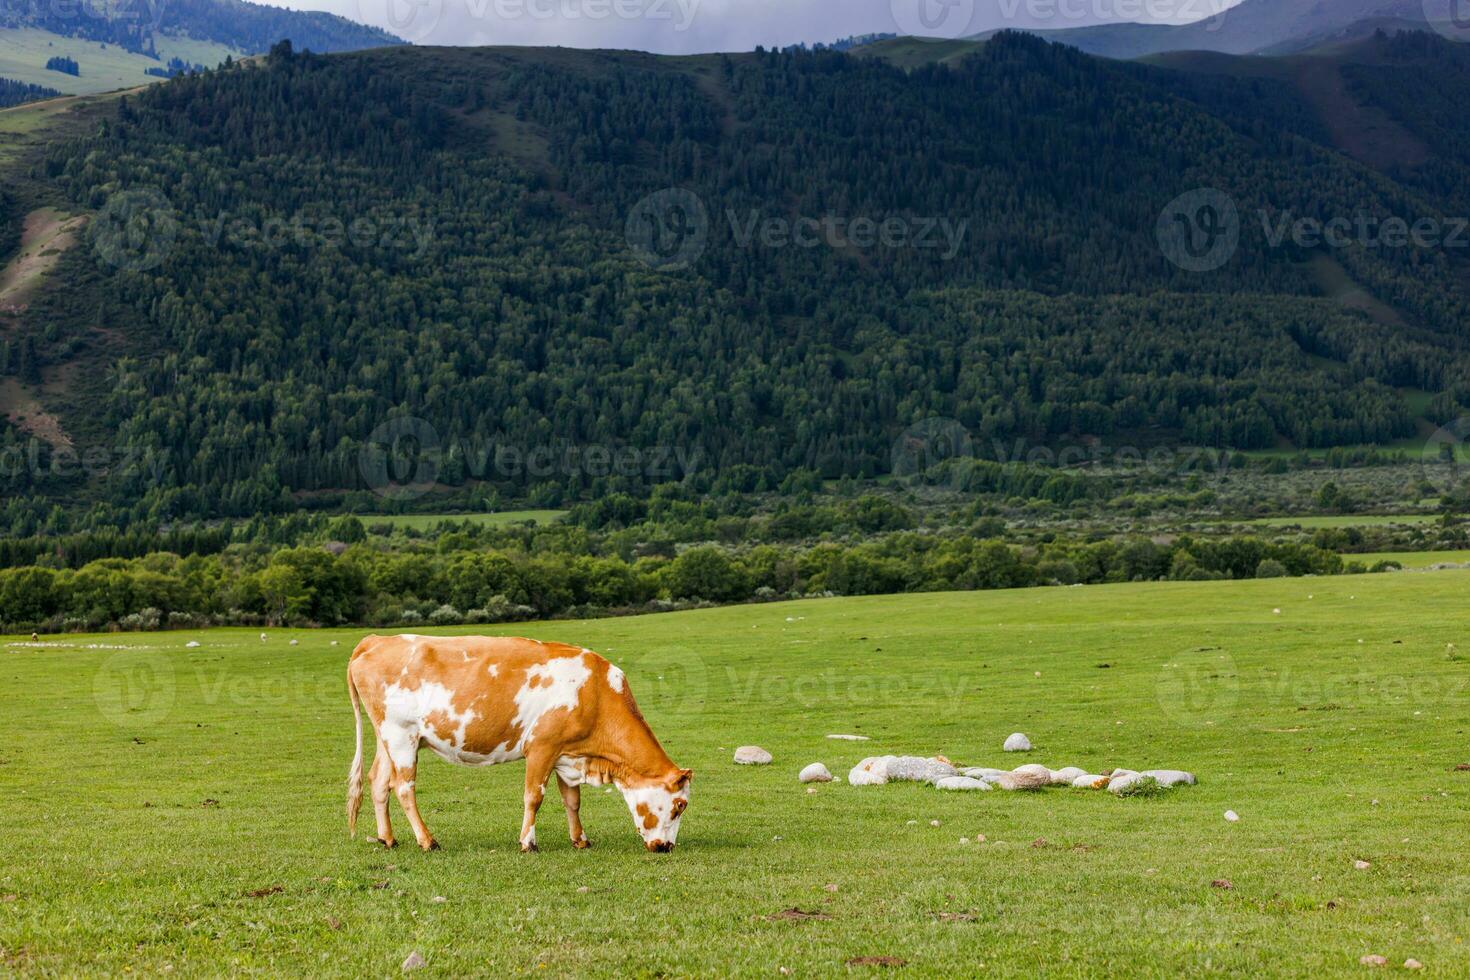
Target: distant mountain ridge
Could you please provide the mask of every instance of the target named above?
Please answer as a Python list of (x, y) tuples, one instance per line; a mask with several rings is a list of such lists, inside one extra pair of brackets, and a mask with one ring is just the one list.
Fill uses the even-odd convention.
[(237, 0), (113, 0), (107, 3), (54, 3), (43, 0), (0, 0), (0, 30), (29, 28), (114, 45), (131, 52), (155, 57), (158, 37), (184, 37), (217, 43), (248, 53), (263, 53), (282, 38), (291, 40), (295, 48), (327, 53), (403, 44), (403, 40), (381, 30), (329, 13), (296, 11)]
[[(1246, 0), (1226, 11), (1191, 24), (1176, 26), (1134, 23), (1111, 24), (1054, 30), (1026, 30), (1050, 41), (1063, 43), (1098, 56), (1127, 59), (1173, 51), (1211, 51), (1232, 54), (1280, 54), (1298, 52), (1346, 33), (1361, 37), (1372, 31), (1354, 31), (1354, 25), (1371, 22), (1421, 28), (1430, 24), (1421, 0)], [(988, 32), (975, 37), (983, 40), (996, 32)]]

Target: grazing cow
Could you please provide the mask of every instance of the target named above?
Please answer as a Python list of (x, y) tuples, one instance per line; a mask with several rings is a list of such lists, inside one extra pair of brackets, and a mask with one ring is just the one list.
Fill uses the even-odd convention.
[(354, 835), (363, 782), (363, 730), (360, 707), (366, 709), (378, 737), (370, 781), (380, 843), (394, 847), (387, 798), (394, 791), (422, 849), (438, 847), (417, 811), (414, 791), (418, 750), (425, 745), (450, 763), (485, 765), (526, 759), (524, 817), (519, 840), (522, 852), (536, 851), (535, 819), (548, 778), (554, 771), (567, 813), (572, 844), (579, 849), (590, 846), (579, 819), (580, 785), (613, 783), (622, 793), (648, 851), (672, 851), (689, 797), (692, 772), (674, 765), (641, 715), (622, 670), (585, 648), (520, 638), (482, 637), (374, 636), (365, 637), (353, 651), (348, 668), (348, 686), (356, 722), (356, 751), (348, 778), (348, 827)]

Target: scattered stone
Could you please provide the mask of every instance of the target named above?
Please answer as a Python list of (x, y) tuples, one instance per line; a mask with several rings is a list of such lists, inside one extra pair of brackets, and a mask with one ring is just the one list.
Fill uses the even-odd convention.
[(1131, 795), (1141, 795), (1156, 791), (1161, 788), (1160, 784), (1152, 777), (1136, 772), (1130, 772), (1120, 776), (1115, 776), (1111, 778), (1107, 786), (1108, 791), (1116, 795), (1124, 796)]
[(889, 781), (910, 781), (934, 784), (940, 779), (960, 775), (954, 766), (936, 759), (910, 756), (900, 756), (892, 759), (888, 764), (887, 773)]
[(1017, 732), (1009, 736), (1003, 743), (1003, 750), (1008, 752), (1025, 751), (1032, 751), (1032, 744), (1029, 739), (1025, 734)]
[(809, 795), (815, 794), (818, 792), (817, 788), (809, 786), (806, 790), (806, 793)]
[(941, 826), (941, 822), (937, 819), (933, 819), (928, 823), (932, 827), (937, 827)]
[(906, 821), (906, 826), (918, 826), (918, 821), (913, 819), (909, 819), (911, 820)]
[(1211, 882), (1211, 887), (1224, 890), (1233, 890), (1233, 883), (1228, 879), (1216, 879)]
[(958, 842), (962, 845), (966, 845), (970, 844), (970, 839), (967, 837), (960, 837)]
[(1407, 958), (1403, 964), (1405, 969), (1416, 970), (1423, 969), (1424, 967), (1422, 963), (1416, 959), (1412, 958)]
[(747, 765), (763, 765), (770, 764), (773, 760), (772, 755), (763, 748), (753, 746), (742, 746), (736, 749), (733, 760), (736, 764)]
[(1371, 866), (1369, 861), (1358, 859), (1353, 861), (1353, 867), (1357, 870), (1368, 870)]
[(438, 904), (446, 903), (448, 901), (446, 897), (441, 895), (437, 895), (432, 897), (431, 902)]
[(412, 951), (402, 964), (400, 969), (404, 972), (420, 969), (425, 966), (426, 962), (423, 956), (417, 951)]
[(824, 890), (830, 893), (835, 893), (839, 891), (839, 886), (834, 883), (830, 883), (824, 886)]
[(1227, 810), (1224, 814), (1224, 819), (1228, 822), (1238, 822), (1240, 819), (1239, 815), (1233, 810)]
[(1379, 967), (1386, 966), (1387, 960), (1384, 956), (1375, 954), (1366, 954), (1361, 957), (1359, 961), (1361, 965), (1373, 967)]
[(888, 767), (890, 762), (897, 758), (893, 756), (868, 757), (858, 763), (849, 773), (847, 778), (850, 785), (861, 786), (881, 785), (888, 783)]
[(1104, 789), (1108, 784), (1111, 777), (1105, 775), (1091, 774), (1085, 774), (1074, 779), (1071, 785), (1076, 788), (1093, 789)]
[(827, 739), (849, 741), (868, 741), (871, 737), (853, 734), (829, 734), (825, 736)]
[(580, 894), (585, 894), (590, 892), (590, 887), (585, 885), (579, 887), (575, 890)]
[(1078, 777), (1086, 774), (1086, 771), (1078, 767), (1071, 766), (1056, 770), (1051, 771), (1051, 785), (1066, 786), (1070, 786)]
[(991, 789), (990, 784), (982, 780), (960, 775), (941, 778), (934, 783), (938, 789), (955, 791), (974, 790), (987, 791)]
[(185, 647), (191, 649), (200, 647), (201, 644), (197, 641), (191, 640), (185, 644)]
[(799, 772), (799, 781), (803, 783), (828, 782), (832, 781), (832, 775), (825, 765), (819, 762), (808, 765)]
[(995, 778), (1006, 772), (1006, 770), (984, 767), (973, 767), (962, 770), (962, 775), (972, 778), (984, 780), (988, 782), (993, 782)]
[(299, 644), (299, 642), (296, 638), (289, 641), (289, 646), (295, 646)]
[(1049, 771), (1044, 777), (1031, 772), (1010, 772), (1001, 774), (995, 778), (995, 784), (1002, 789), (1010, 791), (1030, 791), (1039, 790), (1050, 785)]
[(1160, 786), (1171, 787), (1177, 785), (1196, 785), (1196, 779), (1193, 774), (1177, 770), (1155, 769), (1142, 771), (1143, 776), (1150, 777), (1157, 781)]

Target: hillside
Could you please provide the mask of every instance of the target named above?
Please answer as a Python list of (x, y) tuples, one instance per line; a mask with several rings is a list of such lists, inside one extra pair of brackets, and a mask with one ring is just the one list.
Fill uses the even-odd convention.
[[(290, 39), (297, 48), (329, 53), (403, 43), (399, 38), (335, 15), (317, 12), (300, 12), (238, 0), (169, 0), (158, 3), (78, 4), (0, 3), (0, 78), (53, 88), (68, 94), (87, 94), (157, 82), (160, 73), (200, 66), (211, 69), (227, 58), (263, 53), (279, 40)], [(46, 69), (47, 61), (54, 57), (72, 58), (81, 68), (75, 76)]]
[[(885, 474), (897, 433), (929, 415), (959, 418), (981, 447), (1075, 441), (1252, 449), (1392, 443), (1462, 415), (1469, 404), (1464, 259), (1452, 249), (1315, 248), (1269, 239), (1280, 215), (1441, 217), (1454, 211), (1462, 121), (1451, 112), (1466, 54), (1436, 37), (1390, 53), (1361, 80), (1387, 112), (1424, 135), (1425, 160), (1394, 171), (1344, 154), (1301, 99), (1273, 81), (1114, 63), (1010, 33), (947, 65), (898, 70), (880, 60), (827, 52), (676, 58), (569, 50), (388, 48), (330, 57), (293, 55), (168, 83), (102, 108), (105, 124), (73, 128), (16, 157), (27, 165), (7, 205), (12, 228), (41, 204), (95, 216), (90, 246), (60, 253), (51, 281), (5, 322), (2, 372), (61, 427), (49, 440), (13, 411), (4, 444), (130, 447), (157, 464), (105, 476), (31, 468), (10, 478), (10, 508), (33, 507), (29, 493), (104, 501), (154, 515), (258, 512), (368, 489), (361, 456), (393, 417), (421, 417), (444, 452), (437, 476), (445, 488), (486, 482), (540, 507), (701, 473), (768, 487), (801, 468), (830, 477)], [(1228, 195), (1240, 213), (1239, 247), (1204, 273), (1164, 258), (1158, 231), (1170, 201), (1203, 187)], [(497, 451), (547, 450), (554, 461), (591, 447), (644, 453), (628, 472), (578, 465), (500, 467)], [(863, 236), (857, 218), (898, 229), (898, 238)], [(797, 245), (780, 221), (818, 236)], [(1441, 86), (1440, 103), (1417, 97), (1422, 85)]]

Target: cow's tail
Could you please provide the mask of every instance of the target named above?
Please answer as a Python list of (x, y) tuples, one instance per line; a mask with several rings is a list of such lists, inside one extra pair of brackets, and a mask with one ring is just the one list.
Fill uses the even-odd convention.
[(363, 794), (363, 729), (360, 698), (352, 677), (350, 664), (347, 675), (347, 685), (354, 713), (356, 746), (347, 782), (346, 810), (350, 835), (355, 837), (356, 825)]

